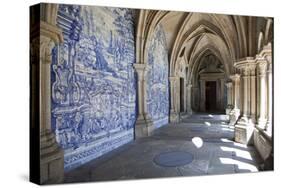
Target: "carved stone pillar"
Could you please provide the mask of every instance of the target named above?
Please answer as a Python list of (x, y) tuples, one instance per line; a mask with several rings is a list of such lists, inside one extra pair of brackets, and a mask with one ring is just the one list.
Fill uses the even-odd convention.
[(205, 112), (206, 108), (205, 110), (206, 105), (205, 104), (206, 98), (205, 89), (206, 85), (205, 80), (200, 80), (200, 111)]
[(258, 124), (260, 128), (265, 129), (266, 124), (267, 120), (266, 118), (267, 102), (267, 84), (266, 79), (267, 61), (262, 58), (258, 60), (258, 67), (260, 87), (260, 92), (259, 90), (260, 96), (259, 111), (260, 111), (259, 115)]
[(243, 77), (243, 102), (242, 100), (243, 108), (243, 114), (240, 120), (235, 125), (235, 141), (241, 143), (246, 144), (250, 144), (252, 143), (252, 139), (254, 127), (254, 124), (250, 121), (249, 120), (251, 113), (251, 103), (256, 103), (255, 99), (251, 99), (251, 96), (254, 95), (255, 91), (251, 86), (252, 86), (251, 82), (252, 82), (250, 75), (252, 66), (255, 66), (255, 61), (253, 57), (246, 57), (246, 58), (236, 63), (235, 62), (235, 67), (241, 70), (243, 74), (242, 79)]
[(138, 138), (144, 137), (146, 136), (150, 136), (153, 130), (153, 123), (151, 119), (148, 115), (146, 111), (146, 101), (145, 94), (146, 96), (145, 77), (144, 79), (145, 72), (145, 68), (146, 66), (147, 65), (138, 63), (133, 65), (137, 73), (137, 80), (138, 80), (137, 85), (137, 89), (138, 109), (138, 115), (135, 128), (135, 137)]
[[(53, 47), (57, 44), (63, 42), (63, 38), (61, 30), (56, 25), (56, 18), (58, 5), (54, 4), (45, 4), (43, 3), (39, 5), (40, 13), (40, 19), (37, 24), (35, 21), (31, 27), (31, 51), (32, 79), (31, 77), (33, 83), (38, 84), (34, 88), (39, 90), (38, 103), (39, 101), (39, 125), (34, 126), (40, 126), (40, 184), (62, 183), (64, 179), (64, 154), (62, 149), (61, 149), (56, 141), (55, 135), (51, 128), (51, 80), (50, 76), (51, 72), (52, 54)], [(32, 96), (36, 96), (35, 91), (33, 91)], [(34, 69), (35, 67), (38, 67), (35, 72)], [(33, 47), (37, 45), (40, 47)]]
[(234, 126), (238, 119), (240, 115), (240, 110), (238, 104), (239, 106), (240, 100), (240, 75), (236, 74), (229, 77), (232, 81), (234, 86), (233, 97), (234, 108), (230, 111), (229, 116), (229, 120), (230, 120), (229, 124), (233, 126)]
[(232, 94), (233, 96), (232, 86), (233, 86), (232, 82), (228, 82), (225, 84), (227, 88), (227, 103), (226, 114), (229, 115), (231, 110), (233, 109), (233, 105), (232, 100), (233, 102), (233, 98)]
[(266, 129), (267, 132), (271, 137), (272, 133), (272, 96), (272, 86), (273, 88), (272, 79), (272, 50), (271, 43), (270, 43), (264, 47), (261, 53), (261, 54), (265, 59), (267, 62), (267, 121), (265, 129)]
[(249, 88), (250, 86), (248, 85), (249, 81), (249, 70), (247, 66), (245, 65), (242, 70), (242, 78), (243, 84), (242, 89), (243, 87), (243, 98), (242, 102), (243, 106), (242, 115), (241, 119), (239, 120), (239, 124), (246, 124), (248, 123), (249, 111), (248, 98), (250, 97)]
[(267, 86), (267, 95), (268, 99), (267, 112), (267, 119), (266, 130), (269, 134), (270, 136), (272, 133), (272, 86), (273, 88), (272, 81), (272, 63), (270, 63), (268, 64), (267, 77), (268, 81)]
[(257, 103), (256, 98), (256, 65), (254, 64), (249, 67), (250, 71), (250, 119), (251, 123), (255, 124), (256, 122), (256, 107)]
[(171, 99), (170, 118), (170, 122), (175, 123), (179, 122), (180, 118), (179, 116), (180, 110), (180, 103), (179, 105), (180, 96), (179, 87), (180, 81), (179, 77), (169, 77), (170, 83), (170, 90), (171, 96), (170, 94)]
[(187, 111), (188, 115), (191, 115), (193, 113), (192, 111), (192, 107), (191, 104), (192, 106), (191, 100), (192, 102), (191, 96), (192, 90), (192, 86), (193, 85), (189, 84), (187, 86)]

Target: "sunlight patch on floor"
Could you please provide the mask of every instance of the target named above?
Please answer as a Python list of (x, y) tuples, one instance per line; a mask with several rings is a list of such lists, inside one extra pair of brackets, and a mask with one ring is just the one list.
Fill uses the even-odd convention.
[(235, 148), (223, 146), (222, 146), (219, 148), (223, 151), (228, 152), (235, 152), (235, 156), (238, 157), (249, 160), (253, 160), (253, 159), (249, 151), (246, 151)]
[(237, 165), (240, 171), (241, 170), (249, 170), (251, 172), (256, 172), (258, 171), (257, 167), (251, 164), (237, 160), (229, 158), (219, 158), (221, 163), (224, 164), (230, 164)]
[(208, 126), (211, 126), (211, 123), (206, 121), (203, 123)]
[(199, 137), (194, 137), (192, 138), (192, 142), (197, 148), (201, 148), (203, 145), (203, 140)]
[(234, 142), (226, 138), (221, 138), (220, 140), (223, 142), (227, 143)]

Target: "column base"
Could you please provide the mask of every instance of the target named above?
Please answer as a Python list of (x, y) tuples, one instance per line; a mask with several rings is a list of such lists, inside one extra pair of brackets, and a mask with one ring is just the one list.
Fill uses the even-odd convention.
[(135, 129), (135, 135), (136, 139), (144, 137), (151, 136), (154, 129), (153, 124), (153, 122), (151, 118), (147, 115), (141, 116), (139, 115), (136, 122)]
[(180, 121), (180, 116), (178, 112), (170, 112), (170, 117), (169, 118), (171, 123), (179, 123)]
[(258, 126), (259, 128), (264, 129), (266, 128), (267, 120), (268, 119), (263, 118), (259, 118), (258, 122)]
[(266, 124), (266, 128), (265, 129), (271, 137), (272, 135), (272, 121), (270, 121), (268, 120)]
[(229, 125), (234, 126), (236, 123), (240, 115), (240, 109), (232, 109), (229, 114)]
[(233, 109), (233, 106), (232, 105), (228, 105), (225, 111), (226, 115), (230, 115), (230, 113)]
[(253, 144), (253, 138), (254, 124), (249, 124), (249, 123), (247, 124), (236, 124), (235, 127), (235, 142), (241, 143), (244, 144), (249, 145)]
[(238, 121), (237, 124), (243, 125), (247, 126), (245, 125), (248, 125), (249, 122), (249, 118), (247, 116), (243, 115)]
[(63, 151), (59, 146), (55, 138), (55, 134), (49, 130), (40, 133), (40, 183), (43, 184), (52, 184), (63, 183), (64, 177), (64, 155)]
[(187, 112), (188, 115), (192, 115), (193, 113), (192, 109), (188, 109)]
[(184, 119), (189, 117), (189, 114), (186, 112), (181, 112), (180, 115), (180, 121)]
[(256, 118), (256, 116), (254, 115), (252, 115), (249, 120), (249, 123), (254, 124), (256, 124), (257, 123)]

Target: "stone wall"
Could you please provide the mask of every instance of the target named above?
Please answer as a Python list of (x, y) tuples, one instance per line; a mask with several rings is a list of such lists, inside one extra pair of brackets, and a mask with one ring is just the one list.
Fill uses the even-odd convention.
[(120, 146), (133, 140), (134, 136), (134, 126), (136, 118), (136, 81), (134, 71), (132, 66), (135, 61), (134, 20), (135, 14), (134, 10), (121, 8), (98, 7), (69, 5), (59, 5), (58, 18), (57, 17), (58, 26), (63, 30), (64, 42), (54, 48), (52, 53), (53, 59), (51, 67), (52, 111), (52, 128), (56, 135), (57, 141), (64, 150), (64, 165), (66, 171), (98, 157)]
[(148, 49), (148, 55), (147, 80), (146, 84), (147, 84), (146, 90), (147, 94), (147, 98), (146, 100), (148, 112), (153, 121), (153, 124), (156, 129), (168, 123), (169, 115), (169, 96), (168, 65), (169, 67), (168, 60), (168, 54), (166, 44), (166, 40), (164, 31), (160, 23), (156, 28), (150, 41)]

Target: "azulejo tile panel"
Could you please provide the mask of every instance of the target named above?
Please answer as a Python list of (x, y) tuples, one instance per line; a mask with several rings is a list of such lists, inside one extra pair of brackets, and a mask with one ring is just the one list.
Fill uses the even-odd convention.
[(169, 90), (168, 73), (169, 67), (168, 61), (168, 57), (165, 34), (161, 24), (159, 24), (156, 28), (151, 40), (149, 44), (148, 57), (148, 62), (147, 85), (147, 106), (148, 112), (152, 119), (155, 127), (158, 128), (168, 123), (169, 109)]
[(136, 80), (134, 71), (132, 66), (135, 61), (134, 20), (135, 13), (132, 9), (67, 5), (59, 5), (58, 17), (57, 20), (58, 26), (62, 29), (64, 37), (64, 42), (53, 49), (53, 57), (51, 69), (52, 111), (52, 128), (56, 135), (56, 139), (65, 152), (65, 169), (68, 170), (80, 165), (130, 141), (134, 139), (134, 126), (136, 118)]

